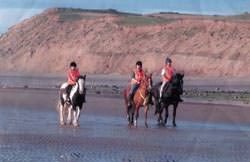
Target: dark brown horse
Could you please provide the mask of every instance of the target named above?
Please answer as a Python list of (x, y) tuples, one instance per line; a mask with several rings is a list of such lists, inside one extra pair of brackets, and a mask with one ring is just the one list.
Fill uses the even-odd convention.
[[(160, 103), (159, 98), (159, 89), (161, 85), (161, 83), (156, 84), (152, 89), (153, 93), (153, 96), (155, 100), (155, 105), (156, 111), (155, 111), (158, 116), (158, 124), (161, 124), (166, 125), (169, 114), (168, 113), (168, 107), (171, 105), (173, 105), (173, 118), (172, 123), (175, 128), (176, 124), (176, 112), (178, 105), (180, 101), (180, 96), (183, 92), (183, 80), (184, 74), (178, 73), (176, 73), (169, 84), (167, 89), (165, 88), (163, 92), (162, 100)], [(163, 122), (162, 114), (164, 110), (165, 108), (165, 118)]]
[[(128, 95), (131, 87), (129, 86), (125, 89), (124, 90), (124, 97), (126, 109), (127, 117), (129, 124), (130, 125), (134, 124), (134, 126), (137, 126), (137, 119), (138, 121), (140, 107), (144, 107), (145, 120), (144, 122), (146, 127), (148, 127), (147, 120), (147, 115), (149, 107), (149, 91), (152, 87), (152, 75), (146, 75), (146, 73), (142, 80), (140, 86), (136, 92), (133, 99), (133, 104), (130, 106), (128, 106)], [(135, 116), (135, 121), (134, 118), (134, 114)]]

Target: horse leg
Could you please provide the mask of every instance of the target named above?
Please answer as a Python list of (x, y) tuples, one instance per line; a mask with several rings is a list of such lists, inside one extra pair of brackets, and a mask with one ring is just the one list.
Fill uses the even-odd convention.
[(61, 125), (65, 125), (64, 118), (64, 107), (60, 102), (59, 104), (59, 113), (60, 123)]
[(130, 108), (130, 113), (129, 111), (130, 117), (130, 124), (132, 125), (134, 122), (135, 106), (133, 104)]
[(130, 111), (131, 107), (130, 106), (126, 106), (127, 110), (126, 109), (127, 116), (128, 124), (130, 124), (130, 119), (131, 119), (130, 115)]
[(128, 125), (131, 125), (132, 123), (132, 107), (131, 106), (127, 106), (127, 115)]
[(77, 127), (75, 126), (77, 126), (76, 115), (76, 110), (73, 110), (73, 126)]
[(174, 105), (173, 112), (173, 119), (172, 123), (174, 127), (178, 126), (176, 124), (175, 117), (176, 119), (176, 114), (177, 106), (179, 105)]
[(79, 122), (81, 110), (79, 106), (77, 109), (77, 123), (79, 126)]
[(72, 123), (72, 106), (69, 106), (68, 108), (68, 112), (67, 123), (70, 124)]
[(80, 110), (78, 105), (74, 111), (73, 109), (73, 126), (77, 127), (78, 125), (78, 117), (80, 113)]
[(139, 117), (139, 107), (137, 106), (134, 108), (136, 109), (135, 112), (135, 117), (134, 126), (137, 126), (137, 121)]
[(169, 115), (168, 110), (168, 106), (166, 106), (165, 109), (165, 114), (164, 125), (166, 125), (167, 124), (167, 120)]
[(162, 111), (159, 111), (158, 114), (158, 119), (157, 120), (159, 126), (162, 122)]
[(147, 119), (149, 106), (147, 105), (145, 106), (144, 106), (145, 120), (145, 127), (148, 128)]
[(164, 105), (162, 104), (158, 105), (161, 107), (159, 107), (158, 116), (158, 125), (162, 124), (163, 120), (162, 116)]

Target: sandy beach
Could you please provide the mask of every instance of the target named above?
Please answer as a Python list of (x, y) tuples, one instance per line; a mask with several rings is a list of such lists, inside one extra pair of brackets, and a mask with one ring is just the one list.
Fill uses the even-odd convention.
[[(0, 162), (250, 162), (250, 54), (250, 2), (222, 0), (215, 3), (211, 0), (199, 2), (192, 1), (128, 1), (120, 2), (112, 0), (108, 1), (75, 1), (27, 0), (23, 3), (16, 0), (9, 2), (3, 2), (0, 12), (0, 146)], [(162, 79), (173, 83), (174, 94), (182, 93), (177, 110), (176, 122), (177, 127), (172, 126), (172, 106), (170, 109), (169, 118), (165, 126), (158, 124), (154, 106), (150, 105), (148, 117), (148, 128), (144, 124), (144, 112), (141, 108), (137, 126), (128, 125), (127, 116), (123, 99), (124, 89), (131, 81), (131, 72), (133, 72), (137, 83), (144, 83), (146, 87), (141, 87), (140, 96), (146, 104), (149, 92), (155, 92), (155, 87)], [(75, 119), (72, 125), (59, 121), (58, 104), (60, 86), (69, 79), (74, 84), (76, 78), (80, 79), (77, 89), (79, 93), (86, 92), (86, 102), (83, 106), (78, 127)], [(143, 73), (152, 77), (153, 85), (149, 86), (143, 77)], [(84, 100), (83, 96), (77, 97), (70, 95), (73, 105), (75, 100)], [(72, 115), (79, 117), (79, 110)], [(138, 66), (138, 61), (142, 61), (142, 67)], [(177, 73), (181, 74), (173, 77)]]
[(59, 126), (58, 114), (55, 108), (58, 97), (58, 93), (56, 89), (49, 90), (47, 89), (11, 88), (13, 89), (0, 89), (0, 161), (9, 162), (27, 162), (31, 161), (56, 162), (80, 161), (97, 162), (194, 162), (199, 161), (206, 162), (219, 161), (223, 162), (228, 161), (234, 161), (247, 162), (250, 158), (250, 111), (249, 107), (212, 104), (186, 103), (180, 104), (177, 113), (177, 127), (175, 128), (170, 124), (171, 116), (170, 114), (169, 124), (165, 127), (158, 126), (154, 114), (154, 107), (150, 108), (149, 115), (149, 128), (145, 128), (143, 122), (143, 112), (141, 109), (138, 127), (129, 128), (126, 121), (124, 104), (122, 98), (118, 96), (107, 96), (95, 94), (91, 94), (87, 95), (87, 103), (84, 107), (81, 115), (79, 128), (74, 128), (70, 126)]

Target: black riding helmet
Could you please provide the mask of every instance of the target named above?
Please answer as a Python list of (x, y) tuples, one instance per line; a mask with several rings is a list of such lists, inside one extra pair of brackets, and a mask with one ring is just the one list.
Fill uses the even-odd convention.
[(138, 61), (137, 60), (136, 65), (141, 66), (142, 66), (142, 62), (140, 61)]
[(77, 65), (74, 61), (70, 63), (70, 67), (77, 67)]
[(172, 61), (171, 59), (167, 57), (165, 61), (165, 65), (166, 64), (170, 63), (171, 65)]

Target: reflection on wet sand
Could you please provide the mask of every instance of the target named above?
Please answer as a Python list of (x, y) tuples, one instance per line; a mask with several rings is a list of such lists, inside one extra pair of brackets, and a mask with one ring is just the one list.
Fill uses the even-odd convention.
[(177, 118), (177, 128), (173, 128), (170, 124), (165, 127), (160, 127), (156, 125), (156, 118), (153, 114), (153, 108), (150, 109), (149, 120), (149, 128), (145, 128), (143, 122), (143, 118), (139, 118), (138, 127), (128, 128), (125, 116), (125, 110), (123, 100), (119, 97), (107, 97), (95, 95), (89, 95), (87, 98), (87, 103), (81, 115), (81, 125), (78, 129), (70, 126), (60, 127), (57, 113), (55, 107), (58, 95), (57, 91), (18, 89), (1, 89), (0, 94), (0, 161), (84, 161), (119, 162), (117, 161), (132, 162), (142, 161), (153, 162), (190, 162), (201, 161), (205, 162), (214, 161), (247, 161), (250, 157), (250, 135), (249, 120), (250, 109), (246, 107), (241, 107), (225, 105), (202, 104), (182, 103), (178, 109)]

